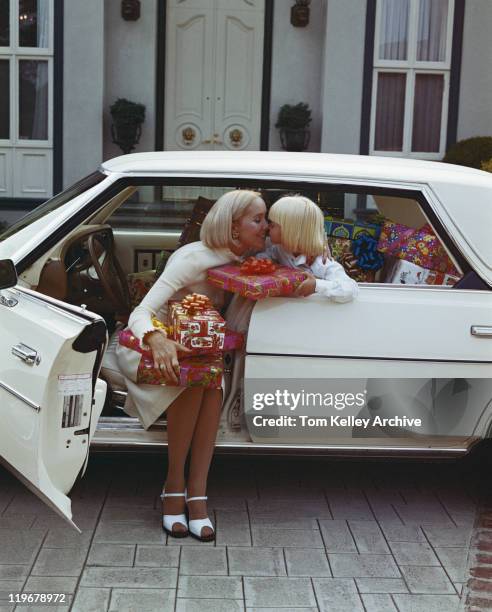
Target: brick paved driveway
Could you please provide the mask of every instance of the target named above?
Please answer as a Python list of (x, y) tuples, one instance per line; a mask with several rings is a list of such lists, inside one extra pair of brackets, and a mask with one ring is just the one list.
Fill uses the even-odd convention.
[[(72, 611), (123, 611), (232, 612), (236, 610), (269, 612), (346, 611), (450, 612), (459, 609), (459, 595), (466, 578), (467, 553), (476, 513), (475, 483), (466, 464), (443, 464), (333, 461), (306, 459), (216, 457), (208, 491), (217, 526), (217, 543), (201, 544), (192, 539), (167, 539), (160, 527), (159, 499), (166, 457), (162, 456), (93, 456), (86, 476), (73, 492), (74, 520), (84, 532), (79, 536), (4, 470), (0, 470), (0, 593), (0, 612), (14, 610), (5, 600), (7, 591), (47, 591), (71, 593)], [(69, 606), (16, 609), (69, 610)]]

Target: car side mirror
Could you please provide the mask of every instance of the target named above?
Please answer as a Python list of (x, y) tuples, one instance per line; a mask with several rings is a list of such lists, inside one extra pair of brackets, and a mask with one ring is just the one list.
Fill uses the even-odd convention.
[(0, 289), (4, 289), (12, 287), (17, 284), (18, 278), (15, 266), (11, 259), (0, 260)]

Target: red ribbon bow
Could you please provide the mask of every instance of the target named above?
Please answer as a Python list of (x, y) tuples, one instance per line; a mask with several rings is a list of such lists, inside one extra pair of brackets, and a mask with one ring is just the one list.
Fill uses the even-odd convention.
[(269, 274), (273, 273), (276, 269), (276, 265), (269, 259), (260, 259), (253, 257), (248, 257), (242, 264), (240, 267), (240, 271), (244, 274), (259, 275), (265, 274)]

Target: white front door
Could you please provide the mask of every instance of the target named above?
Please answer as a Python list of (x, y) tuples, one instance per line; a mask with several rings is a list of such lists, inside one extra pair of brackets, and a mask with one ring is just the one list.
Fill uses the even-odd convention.
[(85, 468), (88, 456), (88, 448), (104, 403), (107, 385), (97, 378), (97, 371), (106, 342), (106, 326), (101, 317), (26, 289), (14, 288), (0, 290), (0, 313), (2, 340), (2, 353), (0, 357), (0, 460), (40, 498), (72, 524), (71, 501), (67, 496), (77, 477)]
[(239, 150), (259, 150), (260, 144), (264, 14), (264, 0), (170, 0), (168, 4), (167, 25), (164, 146), (166, 150), (218, 149)]

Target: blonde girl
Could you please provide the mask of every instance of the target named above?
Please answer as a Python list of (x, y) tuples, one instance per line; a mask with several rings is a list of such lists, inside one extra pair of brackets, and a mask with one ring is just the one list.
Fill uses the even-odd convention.
[(304, 270), (308, 273), (308, 277), (297, 290), (296, 295), (304, 297), (316, 292), (338, 302), (352, 301), (358, 294), (358, 284), (346, 274), (344, 269), (338, 262), (326, 257), (326, 241), (322, 211), (312, 200), (299, 195), (282, 197), (269, 209), (269, 239), (267, 243), (267, 250), (260, 256), (269, 257), (281, 264), (293, 268)]

